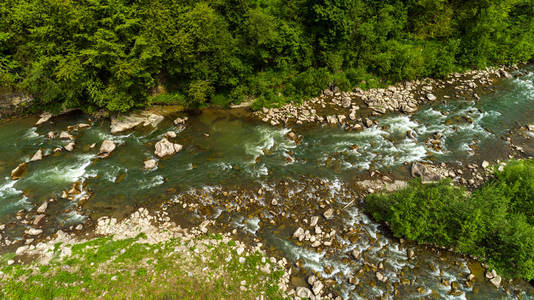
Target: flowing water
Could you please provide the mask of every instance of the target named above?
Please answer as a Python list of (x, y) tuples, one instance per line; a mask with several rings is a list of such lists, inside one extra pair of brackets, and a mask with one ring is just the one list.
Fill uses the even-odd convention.
[[(533, 288), (524, 282), (513, 282), (498, 290), (483, 278), (479, 264), (455, 254), (400, 242), (364, 214), (359, 206), (361, 199), (353, 183), (369, 176), (369, 170), (378, 170), (393, 177), (407, 177), (407, 163), (423, 160), (441, 162), (460, 167), (469, 163), (506, 158), (511, 151), (505, 136), (522, 147), (526, 156), (534, 155), (534, 134), (519, 129), (522, 125), (534, 124), (534, 72), (517, 78), (499, 82), (494, 92), (484, 96), (477, 102), (461, 99), (424, 106), (414, 115), (391, 114), (381, 117), (378, 125), (359, 132), (348, 132), (339, 127), (314, 127), (276, 128), (253, 121), (235, 112), (207, 110), (190, 116), (186, 126), (174, 126), (169, 118), (155, 129), (142, 129), (117, 135), (109, 134), (109, 121), (95, 121), (90, 128), (76, 132), (76, 147), (74, 151), (54, 153), (41, 161), (29, 163), (25, 176), (16, 181), (10, 180), (10, 171), (22, 162), (28, 161), (39, 148), (50, 154), (53, 149), (69, 142), (45, 137), (48, 132), (65, 130), (67, 126), (88, 121), (88, 115), (70, 114), (52, 119), (54, 123), (34, 128), (35, 118), (22, 118), (0, 124), (0, 223), (10, 224), (7, 231), (12, 238), (19, 238), (26, 225), (16, 220), (15, 215), (19, 210), (32, 211), (44, 201), (52, 198), (47, 226), (48, 232), (78, 224), (104, 215), (125, 216), (140, 206), (158, 207), (161, 202), (174, 207), (175, 217), (183, 223), (197, 223), (206, 218), (215, 219), (230, 230), (237, 229), (244, 239), (260, 239), (272, 254), (285, 257), (299, 268), (293, 284), (303, 285), (305, 276), (316, 273), (333, 285), (333, 290), (347, 298), (371, 298), (392, 295), (394, 290), (406, 299), (420, 297), (462, 299), (514, 298), (518, 295), (534, 298)], [(329, 206), (337, 209), (333, 220), (320, 220), (319, 224), (335, 241), (331, 247), (312, 248), (309, 243), (296, 242), (291, 236), (295, 229), (306, 224), (312, 215), (320, 216)], [(178, 132), (177, 142), (185, 146), (179, 154), (160, 161), (157, 169), (149, 171), (143, 170), (143, 161), (153, 157), (154, 144), (169, 130)], [(113, 140), (118, 146), (109, 159), (100, 159), (90, 145), (97, 142), (97, 148), (104, 139)], [(84, 184), (84, 192), (72, 200), (60, 199), (62, 191), (70, 189), (75, 181)], [(438, 150), (429, 147), (426, 141), (437, 133), (444, 134), (443, 147)], [(378, 282), (372, 269), (382, 262), (382, 272), (388, 279), (386, 283)], [(442, 280), (458, 282), (459, 295), (449, 295), (450, 286), (442, 284)], [(288, 139), (285, 135), (292, 130), (303, 138), (298, 142)], [(473, 287), (465, 279), (471, 271), (478, 275)], [(349, 255), (353, 249), (359, 249), (363, 257), (358, 260)], [(408, 249), (415, 251), (415, 259), (408, 259)], [(88, 200), (81, 206), (78, 202), (87, 196)]]

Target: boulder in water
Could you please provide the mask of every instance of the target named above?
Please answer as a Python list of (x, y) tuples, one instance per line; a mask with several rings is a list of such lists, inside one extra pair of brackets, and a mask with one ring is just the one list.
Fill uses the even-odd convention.
[(306, 299), (307, 298), (311, 298), (313, 295), (311, 291), (308, 288), (304, 287), (297, 287), (296, 290), (296, 294), (298, 297)]
[(170, 156), (182, 150), (183, 146), (179, 144), (174, 144), (169, 141), (165, 138), (164, 138), (155, 144), (155, 155), (156, 155), (161, 158), (168, 156)]
[(43, 158), (43, 153), (41, 149), (39, 149), (32, 157), (30, 160), (31, 162), (38, 161), (42, 160)]
[(427, 94), (426, 96), (429, 101), (434, 101), (438, 98), (433, 94), (431, 93)]
[(188, 117), (183, 117), (185, 118), (178, 118), (174, 120), (174, 124), (177, 125), (181, 125), (185, 124), (188, 119)]
[(64, 147), (65, 149), (66, 150), (70, 152), (72, 152), (74, 149), (75, 144), (76, 143), (72, 142), (68, 144)]
[(20, 163), (16, 168), (11, 171), (11, 179), (13, 180), (21, 179), (26, 169), (27, 164), (25, 163)]
[(145, 170), (151, 170), (157, 167), (157, 161), (153, 159), (149, 159), (149, 160), (144, 161), (144, 166)]
[(74, 137), (69, 133), (65, 131), (62, 131), (59, 136), (60, 139), (65, 139), (74, 140)]
[(39, 214), (44, 214), (46, 211), (48, 207), (48, 203), (46, 200), (41, 206), (37, 208), (36, 212)]
[(176, 138), (177, 136), (176, 132), (172, 131), (169, 131), (165, 133), (165, 137), (170, 138)]
[(108, 155), (116, 149), (116, 146), (114, 142), (110, 140), (104, 140), (101, 145), (100, 150), (99, 149), (100, 154), (106, 154)]
[(529, 124), (531, 125), (527, 125), (528, 130), (532, 132), (534, 132), (534, 124)]
[(140, 125), (146, 126), (150, 125), (155, 128), (164, 118), (163, 116), (155, 114), (148, 112), (137, 112), (127, 115), (128, 116), (114, 117), (112, 118), (110, 128), (112, 134), (121, 132), (132, 129)]
[(41, 125), (45, 123), (51, 119), (53, 115), (51, 113), (45, 112), (40, 115), (40, 119), (36, 122), (35, 126), (37, 126)]
[(34, 219), (33, 224), (35, 226), (40, 226), (45, 220), (45, 215), (43, 214), (38, 214), (40, 215), (36, 215)]

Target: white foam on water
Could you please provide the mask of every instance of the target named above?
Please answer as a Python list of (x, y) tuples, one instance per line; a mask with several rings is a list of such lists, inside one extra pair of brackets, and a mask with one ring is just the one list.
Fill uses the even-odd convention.
[(2, 198), (10, 196), (14, 196), (22, 194), (22, 191), (15, 188), (14, 187), (17, 181), (14, 181), (12, 180), (8, 177), (5, 178), (6, 182), (4, 185), (0, 186), (0, 197)]
[(126, 172), (127, 172), (127, 170), (115, 165), (112, 165), (105, 168), (107, 169), (103, 172), (102, 177), (106, 180), (110, 182), (114, 182), (116, 181), (118, 176), (122, 169), (123, 170)]
[(59, 216), (58, 215), (58, 220), (70, 225), (79, 224), (83, 223), (87, 218), (87, 216), (80, 214), (75, 210), (72, 210), (72, 211)]
[(260, 220), (259, 218), (254, 218), (250, 219), (247, 219), (244, 223), (244, 228), (250, 233), (255, 235), (258, 230), (259, 230), (260, 226), (259, 224)]
[(247, 143), (244, 146), (245, 152), (249, 155), (253, 157), (250, 161), (250, 163), (255, 164), (257, 158), (264, 155), (264, 150), (275, 151), (285, 151), (296, 148), (296, 143), (293, 141), (286, 138), (285, 135), (292, 130), (288, 128), (284, 128), (280, 129), (263, 126), (255, 128), (259, 136), (259, 140)]
[(24, 133), (23, 138), (23, 139), (27, 139), (44, 138), (37, 133), (37, 128), (35, 127), (31, 127)]
[(22, 198), (15, 202), (8, 203), (8, 204), (3, 207), (3, 209), (7, 210), (14, 209), (19, 209), (23, 207), (24, 208), (28, 210), (30, 210), (33, 206), (32, 204), (26, 196), (23, 196)]
[(139, 189), (145, 190), (148, 189), (152, 188), (156, 186), (162, 185), (165, 181), (164, 182), (164, 177), (160, 175), (158, 175), (146, 180), (138, 180), (139, 185)]
[(76, 157), (76, 162), (69, 165), (64, 165), (61, 163), (49, 168), (40, 169), (33, 172), (28, 178), (28, 180), (42, 182), (58, 183), (69, 182), (74, 182), (79, 180), (93, 175), (93, 173), (89, 174), (86, 173), (86, 169), (92, 164), (92, 160), (95, 156), (91, 154), (84, 154)]

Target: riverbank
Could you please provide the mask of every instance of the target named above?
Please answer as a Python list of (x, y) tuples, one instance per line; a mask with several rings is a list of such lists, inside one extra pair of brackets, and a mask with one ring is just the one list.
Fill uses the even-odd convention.
[(265, 256), (260, 244), (253, 247), (232, 239), (229, 234), (210, 234), (207, 228), (214, 225), (206, 221), (197, 228), (183, 229), (170, 221), (166, 217), (149, 215), (148, 211), (141, 208), (128, 218), (120, 221), (113, 218), (100, 218), (96, 227), (88, 235), (97, 237), (87, 238), (82, 234), (69, 234), (61, 231), (34, 245), (21, 246), (13, 253), (4, 254), (0, 259), (0, 296), (9, 299), (25, 299), (66, 297), (70, 299), (95, 298), (136, 298), (169, 297), (233, 299), (281, 299), (296, 293), (288, 287), (290, 271), (286, 259), (278, 260)]

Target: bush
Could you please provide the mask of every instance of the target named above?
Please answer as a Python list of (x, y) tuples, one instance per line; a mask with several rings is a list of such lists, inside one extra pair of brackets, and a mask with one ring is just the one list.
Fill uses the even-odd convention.
[(366, 210), (378, 221), (387, 223), (395, 236), (402, 237), (422, 243), (433, 244), (445, 247), (453, 247), (466, 254), (484, 257), (491, 265), (504, 274), (530, 280), (534, 278), (534, 226), (532, 222), (532, 203), (534, 195), (534, 160), (528, 161), (513, 161), (501, 172), (496, 172), (495, 179), (468, 195), (465, 189), (451, 186), (450, 181), (446, 180), (433, 184), (424, 185), (419, 181), (414, 181), (406, 188), (390, 194), (374, 194), (367, 197)]

